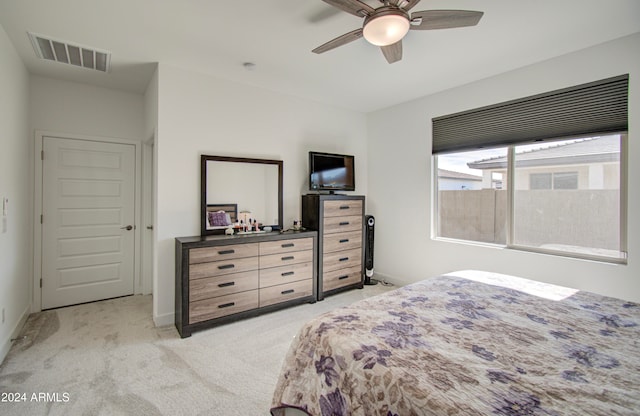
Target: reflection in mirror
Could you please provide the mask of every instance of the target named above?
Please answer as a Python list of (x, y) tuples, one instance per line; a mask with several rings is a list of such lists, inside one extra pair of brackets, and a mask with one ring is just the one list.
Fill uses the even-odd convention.
[(278, 166), (262, 164), (245, 164), (234, 162), (207, 161), (207, 205), (214, 204), (223, 204), (231, 202), (237, 205), (239, 219), (244, 219), (247, 215), (261, 223), (268, 225), (278, 224)]
[(221, 234), (241, 221), (245, 224), (250, 220), (255, 221), (262, 226), (282, 227), (282, 161), (276, 160), (237, 158), (201, 155), (202, 166), (202, 193), (201, 197), (202, 213), (201, 234)]

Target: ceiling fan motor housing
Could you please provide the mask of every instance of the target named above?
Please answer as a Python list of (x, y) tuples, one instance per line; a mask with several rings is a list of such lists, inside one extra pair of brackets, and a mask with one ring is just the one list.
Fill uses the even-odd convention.
[(366, 40), (377, 46), (386, 46), (394, 43), (400, 40), (405, 36), (409, 29), (410, 23), (410, 15), (405, 11), (397, 7), (389, 6), (384, 6), (376, 9), (375, 12), (365, 17), (363, 24), (363, 34)]

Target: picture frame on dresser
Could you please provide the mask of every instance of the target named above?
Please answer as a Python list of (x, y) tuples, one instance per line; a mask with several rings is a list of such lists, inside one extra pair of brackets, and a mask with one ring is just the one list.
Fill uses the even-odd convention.
[(237, 204), (227, 203), (229, 204), (206, 204), (206, 230), (225, 230), (228, 228), (233, 227), (233, 224), (237, 222), (238, 216)]

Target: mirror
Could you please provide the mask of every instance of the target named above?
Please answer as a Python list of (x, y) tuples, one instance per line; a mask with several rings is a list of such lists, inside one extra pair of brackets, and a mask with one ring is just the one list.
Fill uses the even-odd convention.
[(274, 229), (282, 229), (283, 221), (283, 161), (279, 160), (228, 157), (222, 156), (201, 155), (201, 235), (218, 234), (223, 234), (230, 228), (241, 221), (245, 224), (250, 221), (257, 222), (260, 227), (270, 226)]

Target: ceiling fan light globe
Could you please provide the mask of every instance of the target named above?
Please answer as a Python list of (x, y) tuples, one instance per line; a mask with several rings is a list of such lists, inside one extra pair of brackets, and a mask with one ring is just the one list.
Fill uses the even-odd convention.
[(364, 25), (363, 32), (364, 38), (370, 43), (377, 46), (387, 46), (395, 43), (402, 39), (407, 33), (410, 27), (410, 23), (408, 19), (401, 15), (388, 14), (373, 18)]

